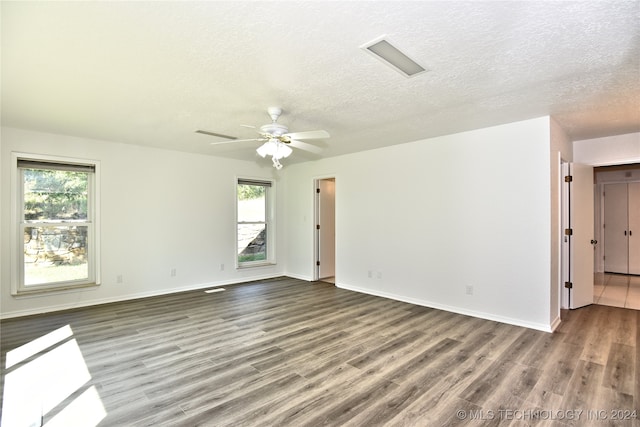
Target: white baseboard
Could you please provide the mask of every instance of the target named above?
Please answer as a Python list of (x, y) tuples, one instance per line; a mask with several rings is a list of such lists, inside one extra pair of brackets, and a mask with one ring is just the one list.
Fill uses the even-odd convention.
[[(116, 297), (97, 299), (32, 309), (0, 314), (0, 319), (6, 319), (92, 306), (164, 295), (222, 286), (227, 286), (259, 280), (265, 280), (285, 276), (310, 282), (314, 279), (305, 275), (287, 274), (274, 274), (243, 278), (239, 280), (226, 280), (155, 291), (144, 292)], [(553, 332), (561, 322), (559, 317), (549, 325), (527, 322), (517, 319), (485, 313), (413, 298), (342, 284), (337, 283), (336, 286), (343, 289), (418, 305), (485, 319), (547, 332)]]
[(285, 275), (288, 277), (310, 282), (313, 281), (313, 277), (308, 276), (304, 275), (300, 275), (296, 274), (286, 273)]
[(145, 298), (209, 288), (223, 286), (227, 286), (259, 280), (263, 280), (275, 278), (284, 276), (282, 274), (273, 274), (242, 278), (241, 281), (232, 279), (173, 288), (156, 291), (143, 292), (115, 297), (94, 299), (78, 302), (69, 303), (31, 309), (17, 311), (13, 311), (9, 313), (0, 313), (0, 319), (7, 319), (53, 312), (86, 307)]
[(552, 332), (555, 331), (560, 324), (561, 322), (561, 317), (559, 316), (551, 322), (551, 324), (550, 328)]
[(512, 325), (519, 326), (546, 332), (553, 332), (552, 325), (524, 321), (508, 317), (456, 307), (419, 299), (383, 292), (341, 284), (336, 284), (336, 286), (343, 289), (399, 301), (421, 306), (442, 310), (459, 314), (490, 320)]

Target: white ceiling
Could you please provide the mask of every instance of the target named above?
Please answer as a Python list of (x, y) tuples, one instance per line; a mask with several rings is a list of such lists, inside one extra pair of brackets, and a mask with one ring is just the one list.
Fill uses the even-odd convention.
[[(1, 3), (2, 35), (2, 125), (107, 140), (252, 160), (258, 143), (209, 145), (222, 139), (193, 133), (202, 129), (243, 138), (254, 138), (255, 132), (240, 125), (268, 124), (267, 106), (280, 106), (285, 110), (279, 121), (292, 131), (327, 130), (333, 137), (313, 143), (324, 148), (323, 157), (327, 157), (552, 114), (574, 140), (593, 138), (640, 131), (640, 1), (572, 2), (453, 2), (357, 1), (315, 2), (6, 2)], [(408, 79), (358, 47), (384, 34), (430, 72)], [(298, 150), (286, 163), (318, 158)]]

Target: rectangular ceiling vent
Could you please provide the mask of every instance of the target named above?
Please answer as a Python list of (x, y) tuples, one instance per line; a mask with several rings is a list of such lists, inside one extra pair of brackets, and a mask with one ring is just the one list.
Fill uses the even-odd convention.
[(401, 51), (391, 44), (386, 36), (382, 36), (374, 40), (361, 46), (361, 48), (402, 74), (406, 77), (413, 77), (419, 74), (426, 72), (427, 70)]

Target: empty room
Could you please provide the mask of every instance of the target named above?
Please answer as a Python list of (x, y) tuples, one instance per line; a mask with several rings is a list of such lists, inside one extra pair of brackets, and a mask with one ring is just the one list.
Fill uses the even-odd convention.
[(0, 257), (0, 426), (442, 426), (447, 425), (640, 426), (640, 0), (603, 2), (491, 1), (237, 1), (1, 2)]

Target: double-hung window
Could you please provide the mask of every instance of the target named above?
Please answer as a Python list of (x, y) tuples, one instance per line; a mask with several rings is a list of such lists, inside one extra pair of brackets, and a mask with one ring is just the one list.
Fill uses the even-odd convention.
[(246, 179), (237, 179), (237, 267), (244, 267), (275, 263), (274, 248), (274, 240), (273, 202), (273, 187), (270, 181)]
[(15, 215), (14, 265), (13, 294), (24, 294), (96, 285), (98, 281), (96, 211), (96, 162), (61, 160), (48, 157), (37, 157), (14, 155), (17, 167), (15, 171), (16, 204)]

